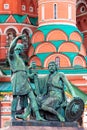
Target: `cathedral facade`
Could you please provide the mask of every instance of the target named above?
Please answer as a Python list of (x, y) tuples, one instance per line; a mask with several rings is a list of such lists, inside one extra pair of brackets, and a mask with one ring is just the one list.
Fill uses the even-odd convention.
[[(79, 66), (86, 67), (87, 57), (86, 59), (87, 39), (87, 29), (86, 25), (87, 1), (85, 0), (66, 0), (61, 1), (51, 0), (53, 1), (43, 0), (18, 0), (15, 2), (11, 2), (11, 0), (1, 0), (0, 9), (0, 53), (0, 64), (6, 63), (7, 61), (7, 55), (9, 46), (14, 37), (21, 34), (26, 33), (28, 37), (26, 38), (29, 39), (25, 41), (25, 51), (27, 59), (28, 64), (29, 66), (30, 62), (35, 61), (39, 67), (43, 68), (47, 68), (48, 64), (50, 60), (55, 60), (59, 67), (70, 67)], [(31, 41), (30, 43), (30, 39), (31, 37)]]

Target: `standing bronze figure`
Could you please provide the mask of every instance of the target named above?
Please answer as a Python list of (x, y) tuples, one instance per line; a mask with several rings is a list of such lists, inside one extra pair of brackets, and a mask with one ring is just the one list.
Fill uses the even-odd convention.
[(20, 39), (22, 39), (22, 41), (25, 37), (25, 35), (21, 35), (19, 36), (18, 36), (14, 39), (10, 45), (9, 51), (8, 54), (8, 58), (10, 66), (12, 73), (11, 81), (13, 89), (13, 99), (11, 109), (11, 113), (12, 119), (16, 119), (16, 113), (18, 101), (18, 96), (22, 96), (28, 94), (29, 99), (30, 103), (30, 106), (28, 107), (31, 107), (36, 116), (36, 120), (44, 120), (40, 115), (37, 103), (34, 95), (29, 82), (28, 79), (26, 68), (26, 67), (23, 60), (20, 55), (21, 55), (21, 54), (23, 51), (23, 44), (20, 44), (16, 42)]

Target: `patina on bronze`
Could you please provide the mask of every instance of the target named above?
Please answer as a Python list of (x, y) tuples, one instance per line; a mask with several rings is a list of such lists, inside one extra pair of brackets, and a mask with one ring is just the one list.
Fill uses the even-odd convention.
[(8, 58), (10, 66), (12, 72), (11, 81), (13, 89), (13, 99), (11, 109), (11, 115), (13, 120), (17, 119), (16, 118), (16, 113), (18, 101), (18, 96), (22, 96), (27, 94), (30, 101), (28, 112), (29, 115), (30, 113), (30, 111), (31, 107), (34, 113), (35, 113), (36, 119), (37, 120), (44, 120), (40, 115), (37, 103), (33, 92), (31, 88), (30, 83), (28, 79), (27, 70), (26, 72), (26, 67), (23, 60), (20, 55), (21, 55), (21, 54), (23, 51), (23, 44), (19, 44), (19, 42), (17, 45), (18, 40), (21, 39), (23, 40), (25, 37), (25, 35), (21, 35), (19, 36), (18, 36), (11, 42), (10, 47), (8, 53)]
[[(63, 72), (58, 72), (58, 70), (57, 66), (53, 60), (52, 62), (50, 62), (48, 66), (49, 74), (43, 77), (38, 76), (38, 77), (34, 83), (37, 89), (37, 85), (38, 85), (39, 90), (39, 94), (36, 94), (34, 89), (33, 91), (36, 97), (39, 109), (41, 113), (46, 120), (57, 120), (61, 122), (70, 121), (74, 121), (79, 119), (82, 114), (82, 113), (84, 109), (84, 104), (83, 100), (77, 97), (75, 93), (75, 91), (73, 91), (71, 83), (69, 82)], [(67, 89), (69, 89), (69, 90), (74, 98), (70, 103), (68, 103), (66, 98), (64, 89), (64, 85), (66, 85)], [(27, 118), (29, 109), (28, 107), (26, 111), (24, 114), (16, 116), (19, 118), (23, 119), (23, 120)], [(79, 114), (77, 114), (77, 112), (79, 109)], [(35, 78), (34, 76), (32, 77)], [(34, 75), (34, 73), (32, 74)], [(36, 84), (37, 82), (38, 84)], [(35, 74), (36, 76), (36, 73)]]

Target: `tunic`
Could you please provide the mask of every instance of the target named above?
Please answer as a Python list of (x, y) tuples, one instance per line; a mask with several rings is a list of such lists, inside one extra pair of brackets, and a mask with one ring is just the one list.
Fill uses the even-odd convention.
[[(10, 55), (9, 53), (9, 60), (9, 61), (12, 72), (11, 81), (13, 89), (13, 95), (23, 95), (28, 94), (31, 88), (29, 83), (27, 74), (25, 65), (21, 57), (18, 55), (14, 53)], [(10, 56), (12, 56), (12, 60), (10, 57)]]
[(59, 75), (56, 71), (53, 75), (49, 75), (45, 77), (44, 77), (41, 79), (38, 80), (42, 83), (40, 84), (45, 84), (41, 86), (43, 86), (42, 91), (43, 89), (43, 94), (45, 90), (45, 94), (47, 95), (43, 96), (42, 102), (41, 100), (41, 104), (51, 107), (55, 109), (56, 109), (61, 106), (59, 105), (62, 104), (66, 99), (65, 98), (64, 87), (63, 83), (60, 79)]

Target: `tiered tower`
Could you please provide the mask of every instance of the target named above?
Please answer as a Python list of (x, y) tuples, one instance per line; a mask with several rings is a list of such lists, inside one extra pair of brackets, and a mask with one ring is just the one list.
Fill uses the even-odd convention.
[(83, 36), (76, 26), (76, 0), (38, 0), (38, 19), (39, 26), (35, 32), (34, 33), (31, 40), (32, 44), (29, 51), (28, 55), (30, 58), (30, 62), (33, 61), (35, 61), (39, 67), (40, 66), (46, 68), (51, 60), (53, 60), (57, 63), (59, 67), (70, 67), (79, 66), (86, 67), (86, 53), (85, 49), (83, 45)]

